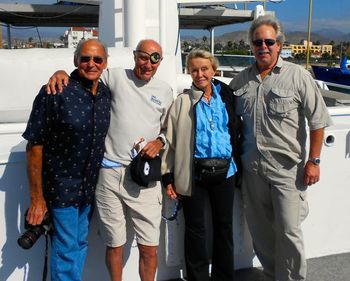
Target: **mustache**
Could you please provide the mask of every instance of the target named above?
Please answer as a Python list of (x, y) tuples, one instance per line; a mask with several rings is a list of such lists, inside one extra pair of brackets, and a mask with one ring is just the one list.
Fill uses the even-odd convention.
[(259, 55), (264, 54), (271, 54), (271, 52), (267, 50), (261, 50), (257, 51), (258, 56)]
[(145, 71), (152, 71), (152, 68), (150, 67), (144, 66), (140, 68), (142, 69), (140, 70)]

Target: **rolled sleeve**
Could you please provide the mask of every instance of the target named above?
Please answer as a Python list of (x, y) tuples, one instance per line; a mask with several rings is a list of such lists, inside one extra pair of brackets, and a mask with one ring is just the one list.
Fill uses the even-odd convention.
[(310, 73), (306, 73), (303, 77), (302, 82), (303, 80), (302, 90), (301, 88), (300, 94), (302, 97), (302, 104), (304, 109), (304, 113), (307, 119), (310, 130), (315, 130), (326, 127), (331, 126), (333, 123), (329, 114), (321, 93)]

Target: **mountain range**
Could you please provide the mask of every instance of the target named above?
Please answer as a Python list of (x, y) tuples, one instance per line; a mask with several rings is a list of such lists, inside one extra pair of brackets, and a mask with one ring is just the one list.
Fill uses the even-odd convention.
[[(350, 42), (350, 33), (345, 33), (335, 29), (323, 29), (311, 33), (311, 41), (316, 42), (318, 41), (322, 44), (327, 44), (333, 40), (337, 44), (341, 42)], [(234, 42), (238, 42), (241, 40), (247, 42), (247, 31), (235, 31), (229, 32), (215, 37), (215, 42), (226, 42), (230, 41)], [(303, 31), (290, 31), (285, 33), (286, 41), (292, 44), (300, 44), (301, 41), (307, 39), (307, 32)], [(203, 36), (202, 37), (188, 36), (183, 36), (181, 38), (184, 42), (185, 40), (190, 41), (195, 41), (202, 40)]]
[[(314, 42), (318, 41), (322, 44), (327, 44), (333, 40), (337, 45), (341, 42), (350, 42), (350, 33), (346, 33), (335, 29), (321, 29), (311, 33), (311, 40)], [(221, 35), (215, 37), (215, 41), (223, 43), (228, 41), (237, 42), (241, 40), (247, 42), (247, 31), (234, 31), (232, 32), (228, 32)], [(42, 28), (38, 28), (40, 36), (42, 40), (49, 39), (59, 39), (65, 33), (63, 32), (69, 28), (49, 28), (46, 27)], [(34, 28), (30, 29), (11, 29), (11, 34), (12, 38), (17, 39), (28, 39), (29, 37), (38, 38), (38, 34), (37, 29)], [(288, 31), (285, 33), (286, 37), (286, 41), (293, 44), (299, 44), (303, 40), (307, 40), (307, 32), (303, 31)], [(201, 41), (204, 36), (181, 36), (181, 41)], [(3, 28), (3, 39), (7, 39), (7, 31)]]

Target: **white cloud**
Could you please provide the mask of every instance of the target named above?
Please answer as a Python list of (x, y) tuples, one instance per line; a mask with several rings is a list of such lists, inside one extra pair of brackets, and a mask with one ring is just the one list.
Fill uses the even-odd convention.
[(331, 28), (338, 29), (341, 31), (348, 32), (350, 29), (350, 19), (341, 19), (324, 18), (320, 19), (314, 19), (313, 22), (313, 27), (325, 28)]

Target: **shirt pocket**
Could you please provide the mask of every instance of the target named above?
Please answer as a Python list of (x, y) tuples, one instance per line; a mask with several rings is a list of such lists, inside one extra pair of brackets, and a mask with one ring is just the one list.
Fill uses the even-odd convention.
[(240, 116), (247, 112), (249, 108), (252, 108), (253, 104), (253, 100), (251, 95), (249, 95), (249, 90), (248, 92), (249, 86), (250, 85), (246, 85), (241, 88), (233, 92), (236, 97), (236, 104), (235, 108), (236, 112), (236, 115), (240, 115)]
[(278, 88), (272, 88), (267, 102), (269, 115), (273, 115), (279, 117), (287, 117), (293, 113), (298, 107), (298, 103), (295, 101), (294, 96), (295, 96), (293, 91), (291, 90), (282, 89)]

